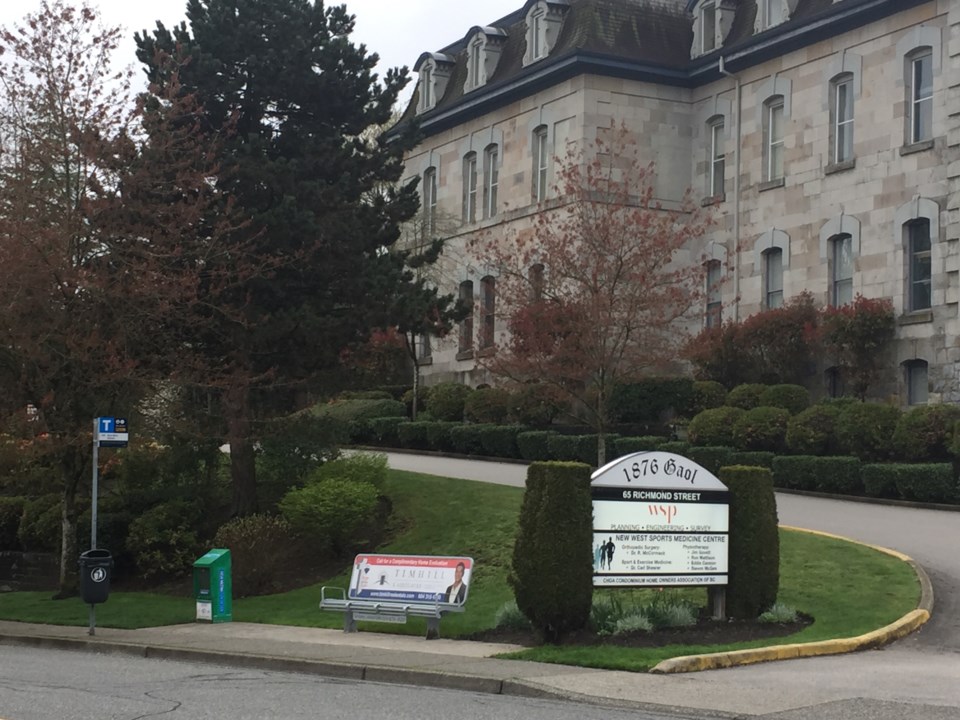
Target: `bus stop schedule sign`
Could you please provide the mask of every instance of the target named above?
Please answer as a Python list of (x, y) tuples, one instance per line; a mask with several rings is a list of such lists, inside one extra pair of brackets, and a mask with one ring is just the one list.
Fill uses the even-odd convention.
[(126, 447), (128, 443), (129, 435), (126, 418), (110, 417), (97, 417), (97, 433), (95, 439), (99, 447)]
[(663, 452), (639, 452), (620, 458), (593, 472), (591, 486), (593, 513), (594, 587), (707, 585), (719, 586), (728, 584), (729, 491), (719, 480), (703, 467), (681, 456)]

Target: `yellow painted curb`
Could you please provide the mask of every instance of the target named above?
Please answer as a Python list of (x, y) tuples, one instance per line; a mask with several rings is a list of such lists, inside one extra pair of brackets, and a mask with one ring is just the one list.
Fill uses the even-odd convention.
[(804, 532), (863, 545), (892, 556), (910, 564), (917, 574), (921, 587), (921, 607), (908, 613), (889, 625), (859, 636), (806, 643), (798, 643), (734, 651), (677, 657), (664, 660), (649, 671), (657, 674), (692, 672), (772, 661), (848, 653), (882, 646), (916, 631), (929, 620), (932, 607), (932, 590), (925, 573), (910, 557), (890, 549), (872, 545), (833, 534), (782, 525), (783, 529)]

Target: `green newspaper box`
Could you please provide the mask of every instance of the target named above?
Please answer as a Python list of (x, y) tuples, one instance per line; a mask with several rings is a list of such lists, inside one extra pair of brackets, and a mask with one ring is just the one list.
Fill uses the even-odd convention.
[(216, 623), (232, 621), (232, 594), (231, 557), (229, 549), (212, 549), (194, 563), (194, 595), (196, 602), (196, 620)]

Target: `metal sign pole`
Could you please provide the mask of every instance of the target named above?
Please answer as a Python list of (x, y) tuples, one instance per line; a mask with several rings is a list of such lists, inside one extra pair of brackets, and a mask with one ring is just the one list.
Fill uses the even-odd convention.
[[(92, 457), (92, 486), (91, 509), (91, 549), (96, 549), (97, 545), (97, 510), (98, 488), (98, 460), (99, 438), (99, 418), (94, 418), (94, 427)], [(95, 611), (95, 605), (91, 603), (89, 613), (89, 627), (88, 634), (94, 637), (96, 624)], [(85, 568), (81, 568), (81, 572), (85, 572)]]

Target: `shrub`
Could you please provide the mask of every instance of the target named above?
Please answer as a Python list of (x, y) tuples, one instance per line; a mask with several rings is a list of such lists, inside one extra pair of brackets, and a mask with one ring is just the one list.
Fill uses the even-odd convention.
[(18, 536), (18, 532), (26, 501), (24, 497), (0, 497), (0, 551), (19, 550), (21, 546)]
[(266, 594), (280, 589), (282, 579), (296, 567), (295, 559), (300, 552), (306, 549), (300, 548), (289, 523), (282, 517), (267, 515), (253, 515), (231, 520), (219, 528), (213, 540), (214, 547), (227, 548), (231, 551), (233, 591), (237, 597)]
[(960, 501), (958, 493), (958, 485), (951, 463), (927, 463), (923, 464), (889, 464), (899, 496), (906, 500), (936, 503), (954, 503)]
[(733, 452), (733, 448), (722, 446), (691, 446), (687, 452), (686, 457), (700, 465), (714, 475), (718, 473), (720, 467), (730, 464), (729, 457)]
[(396, 447), (399, 443), (399, 427), (409, 421), (404, 417), (395, 416), (391, 417), (376, 418), (364, 422), (369, 430), (369, 438), (372, 443), (378, 446), (387, 447)]
[(533, 462), (550, 460), (549, 438), (557, 433), (550, 431), (526, 431), (518, 434), (517, 439), (518, 448), (522, 459)]
[(27, 551), (58, 551), (61, 544), (61, 510), (60, 495), (54, 493), (24, 502), (22, 516), (17, 533), (21, 547)]
[(484, 451), (482, 440), (482, 435), (486, 428), (495, 427), (488, 425), (481, 425), (462, 424), (451, 426), (448, 431), (448, 435), (452, 449), (456, 453), (472, 455), (482, 455)]
[(864, 464), (861, 468), (861, 480), (865, 490), (867, 497), (899, 499), (899, 492), (897, 488), (896, 479), (901, 465), (889, 463), (878, 463), (876, 464)]
[(836, 422), (836, 436), (842, 453), (855, 455), (865, 462), (873, 462), (885, 459), (889, 456), (893, 434), (900, 416), (900, 410), (894, 406), (880, 403), (852, 403), (842, 408)]
[(312, 411), (316, 416), (330, 418), (348, 424), (354, 421), (385, 417), (401, 417), (406, 416), (406, 408), (402, 402), (390, 399), (351, 399), (349, 400), (336, 400), (326, 404), (315, 406)]
[(669, 599), (665, 601), (651, 603), (646, 609), (646, 613), (654, 627), (661, 628), (683, 627), (695, 625), (697, 621), (697, 611), (690, 603), (682, 600)]
[(761, 406), (760, 398), (767, 389), (767, 385), (756, 383), (746, 383), (737, 386), (728, 393), (726, 400), (726, 405), (730, 407), (734, 407), (747, 410)]
[(402, 423), (397, 426), (397, 434), (400, 445), (405, 448), (425, 450), (428, 449), (433, 449), (429, 440), (429, 429), (437, 424), (434, 422), (415, 421)]
[(782, 307), (764, 310), (744, 319), (738, 340), (751, 358), (747, 361), (753, 366), (753, 373), (749, 377), (765, 383), (802, 383), (809, 375), (819, 355), (818, 334), (816, 330), (819, 323), (820, 313), (811, 293), (804, 291), (786, 302)]
[(617, 621), (612, 634), (616, 636), (629, 633), (644, 632), (648, 632), (652, 630), (654, 626), (650, 619), (642, 613), (635, 612), (624, 616)]
[(464, 417), (467, 421), (475, 423), (487, 423), (500, 424), (504, 422), (508, 414), (510, 398), (509, 392), (501, 388), (486, 387), (478, 389), (467, 396), (464, 405)]
[(611, 444), (614, 452), (614, 457), (620, 457), (637, 452), (650, 451), (656, 450), (663, 443), (668, 440), (660, 436), (641, 436), (639, 437), (619, 437)]
[(745, 411), (734, 407), (722, 407), (703, 411), (693, 418), (688, 427), (688, 439), (693, 445), (708, 446), (734, 446), (733, 427)]
[(370, 529), (377, 518), (378, 502), (378, 490), (372, 483), (338, 478), (331, 478), (290, 491), (281, 501), (280, 510), (296, 533), (312, 542), (321, 553), (331, 553), (337, 557), (343, 557), (352, 547), (363, 545), (365, 541), (364, 532)]
[(454, 449), (450, 439), (450, 429), (461, 424), (445, 421), (437, 421), (431, 422), (427, 429), (427, 437), (430, 448), (434, 450), (452, 452)]
[(810, 456), (781, 456), (774, 459), (773, 464), (774, 482), (777, 487), (791, 489), (855, 495), (863, 493), (863, 486), (860, 477), (860, 462), (857, 458), (841, 456), (828, 457)]
[(869, 387), (874, 384), (886, 362), (886, 351), (895, 335), (896, 323), (892, 302), (887, 299), (868, 299), (858, 294), (853, 302), (842, 306), (825, 308), (822, 314), (822, 335), (825, 349), (828, 355), (833, 357), (855, 396), (861, 399), (865, 398)]
[(382, 488), (386, 480), (388, 472), (388, 461), (385, 455), (377, 453), (355, 453), (327, 462), (308, 476), (307, 483), (312, 484), (335, 480), (358, 483), (365, 482), (372, 484), (375, 488)]
[(793, 608), (777, 601), (766, 611), (762, 613), (758, 618), (759, 623), (771, 624), (772, 623), (787, 624), (796, 622), (798, 618), (797, 611)]
[[(564, 435), (553, 433), (547, 439), (547, 446), (550, 459), (560, 461), (580, 461), (581, 441), (582, 436), (574, 435)], [(594, 465), (591, 461), (590, 465)]]
[(736, 422), (733, 429), (734, 445), (741, 450), (751, 450), (779, 452), (785, 447), (785, 438), (790, 415), (789, 411), (781, 408), (760, 406), (744, 412)]
[(656, 449), (659, 451), (680, 455), (686, 457), (691, 446), (689, 442), (683, 441), (671, 441), (660, 444)]
[(960, 409), (956, 406), (939, 404), (911, 408), (899, 418), (893, 436), (893, 451), (896, 458), (909, 462), (944, 462), (950, 459), (950, 445), (954, 425), (960, 417)]
[(688, 410), (690, 415), (695, 415), (707, 409), (712, 409), (721, 407), (725, 404), (728, 393), (727, 389), (719, 382), (712, 380), (702, 380), (693, 382), (692, 391), (692, 399)]
[(337, 398), (339, 400), (391, 400), (395, 399), (393, 395), (385, 390), (370, 389), (368, 390), (348, 390), (340, 392)]
[(549, 425), (564, 409), (566, 405), (558, 390), (550, 385), (538, 383), (520, 385), (511, 395), (509, 409), (510, 417), (517, 423), (530, 426), (539, 427)]
[(529, 466), (513, 554), (512, 569), (509, 578), (518, 606), (544, 640), (555, 644), (570, 632), (583, 628), (587, 623), (591, 609), (593, 565), (591, 546), (593, 535), (589, 466), (576, 463), (534, 463)]
[(682, 377), (650, 377), (631, 383), (616, 384), (611, 393), (608, 403), (608, 410), (614, 422), (625, 423), (658, 423), (678, 415), (688, 416), (693, 396), (693, 380)]
[(791, 452), (803, 455), (826, 455), (835, 453), (838, 449), (838, 443), (836, 439), (836, 424), (841, 410), (838, 406), (829, 404), (817, 404), (810, 407), (791, 418), (788, 423), (786, 437), (786, 445)]
[(762, 451), (735, 451), (730, 454), (726, 461), (728, 465), (741, 465), (746, 466), (772, 468), (772, 464), (776, 454), (772, 452)]
[(726, 595), (728, 614), (736, 618), (754, 618), (776, 601), (779, 582), (779, 541), (776, 504), (771, 471), (755, 467), (731, 466), (720, 469), (720, 479), (730, 490), (729, 547), (728, 556), (729, 580)]
[(783, 408), (793, 415), (801, 412), (810, 406), (810, 395), (808, 390), (801, 385), (789, 384), (779, 384), (767, 387), (759, 397), (759, 406)]
[(430, 387), (425, 409), (437, 420), (452, 421), (462, 421), (464, 417), (464, 408), (467, 397), (474, 392), (469, 386), (458, 383), (441, 383)]
[(588, 622), (589, 626), (596, 634), (601, 636), (613, 634), (617, 624), (624, 615), (623, 605), (616, 593), (604, 593), (606, 594), (595, 595), (592, 599)]
[(507, 601), (496, 611), (494, 626), (499, 629), (504, 629), (525, 631), (531, 628), (530, 623), (520, 610), (515, 601)]
[(488, 425), (481, 428), (480, 439), (483, 451), (486, 455), (502, 458), (518, 458), (520, 455), (517, 442), (518, 435), (526, 429), (522, 426), (516, 425)]
[[(429, 393), (429, 387), (421, 385), (417, 391), (417, 413), (426, 410), (426, 399)], [(405, 405), (408, 416), (413, 416), (414, 389), (410, 388), (403, 393), (400, 399)]]
[(133, 555), (139, 576), (143, 578), (174, 577), (187, 572), (200, 552), (201, 546), (195, 530), (201, 518), (201, 509), (194, 504), (183, 500), (172, 500), (148, 509), (131, 523), (127, 538), (127, 550)]

